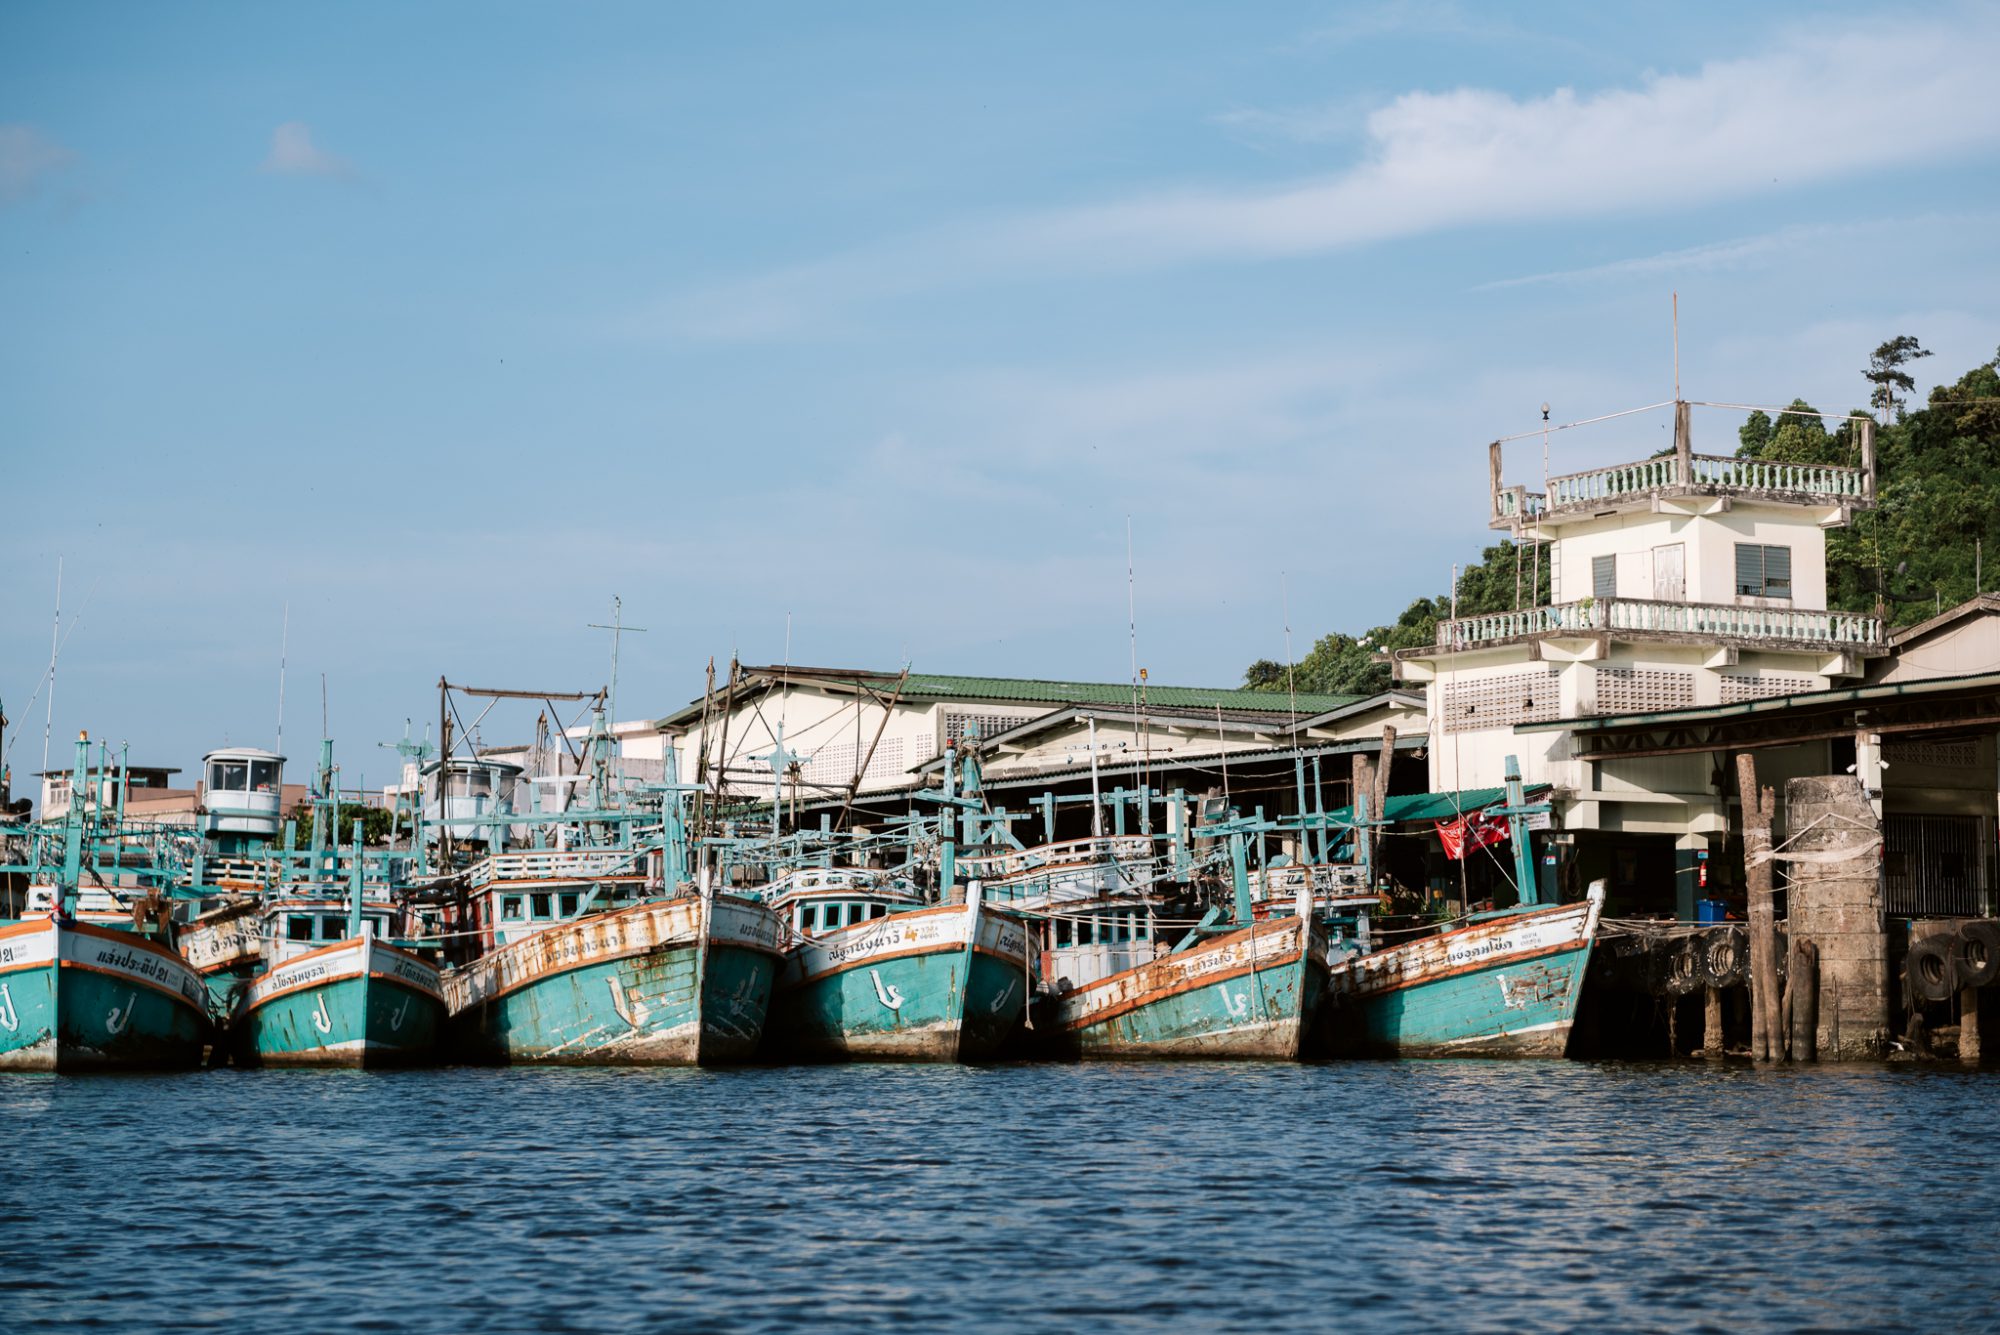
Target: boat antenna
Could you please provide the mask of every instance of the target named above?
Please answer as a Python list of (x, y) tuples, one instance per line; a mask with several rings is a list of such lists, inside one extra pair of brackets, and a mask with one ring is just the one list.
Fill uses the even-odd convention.
[(60, 638), (61, 618), (61, 597), (63, 561), (59, 555), (51, 656), (47, 675), (48, 697), (46, 704), (44, 743), (42, 769), (46, 774), (48, 763), (57, 668), (61, 644)]
[(604, 629), (612, 632), (612, 640), (608, 694), (605, 707), (611, 726), (615, 729), (617, 721), (616, 694), (620, 642), (623, 633), (645, 633), (647, 628), (625, 626), (622, 622), (622, 601), (619, 596), (613, 595), (614, 617), (612, 624), (588, 623), (587, 628)]
[(282, 758), (283, 752), (283, 733), (285, 698), (286, 672), (288, 652), (288, 634), (289, 606), (287, 601), (284, 606), (283, 625), (281, 632), (281, 654), (276, 739), (276, 751)]
[(1281, 571), (1281, 606), (1283, 617), (1286, 660), (1287, 688), (1289, 703), (1289, 723), (1295, 734), (1297, 723), (1297, 712), (1295, 678), (1295, 668), (1289, 612), (1288, 572)]
[(1130, 643), (1133, 708), (1140, 734), (1142, 749), (1140, 807), (1141, 833), (1149, 837), (1152, 833), (1150, 775), (1150, 729), (1144, 711), (1144, 696), (1141, 689), (1142, 672), (1138, 664), (1136, 630), (1136, 588), (1133, 549), (1133, 534), (1132, 517), (1127, 513), (1128, 626)]

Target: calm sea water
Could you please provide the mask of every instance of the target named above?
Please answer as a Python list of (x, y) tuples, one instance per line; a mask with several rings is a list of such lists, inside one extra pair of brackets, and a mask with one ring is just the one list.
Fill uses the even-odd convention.
[(788, 1069), (735, 1071), (212, 1072), (178, 1076), (0, 1078), (0, 1330), (327, 1330), (1134, 1329), (2000, 1328), (2000, 1084), (1994, 1076), (1895, 1067), (1783, 1071), (1542, 1063), (1434, 1063), (1339, 1065)]

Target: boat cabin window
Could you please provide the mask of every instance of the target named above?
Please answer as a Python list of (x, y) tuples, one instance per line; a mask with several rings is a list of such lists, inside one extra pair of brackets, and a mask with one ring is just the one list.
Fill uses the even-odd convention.
[(447, 777), (446, 794), (452, 797), (481, 797), (490, 795), (492, 788), (491, 772), (484, 770), (454, 771)]
[(842, 905), (837, 903), (828, 903), (823, 906), (823, 926), (829, 929), (839, 927), (842, 923)]
[(535, 893), (530, 896), (530, 909), (531, 917), (538, 919), (545, 919), (551, 917), (551, 910), (552, 896), (547, 893)]
[(887, 915), (887, 906), (878, 903), (871, 906), (869, 917), (873, 918), (880, 918)]
[(1072, 923), (1067, 919), (1057, 919), (1055, 923), (1055, 948), (1063, 948), (1072, 945)]
[(330, 915), (322, 915), (319, 920), (319, 934), (321, 940), (336, 941), (344, 938), (346, 934), (346, 919), (340, 916)]
[(280, 783), (280, 763), (272, 760), (252, 760), (249, 767), (250, 772), (249, 781), (251, 790), (261, 793), (278, 793)]
[(242, 792), (248, 789), (249, 767), (244, 761), (214, 761), (209, 765), (208, 786), (211, 791), (226, 792)]
[(1076, 944), (1080, 946), (1096, 944), (1096, 919), (1081, 919), (1076, 924)]
[(560, 894), (559, 900), (560, 914), (563, 918), (573, 918), (578, 912), (581, 897), (576, 891)]
[(501, 907), (501, 916), (503, 921), (520, 921), (523, 917), (523, 900), (521, 896), (516, 895), (502, 896)]
[(304, 915), (288, 915), (286, 926), (287, 939), (293, 941), (311, 941), (313, 934), (314, 918)]

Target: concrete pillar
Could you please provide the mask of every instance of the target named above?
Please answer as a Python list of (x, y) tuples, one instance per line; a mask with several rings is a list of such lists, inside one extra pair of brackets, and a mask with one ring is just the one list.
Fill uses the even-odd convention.
[(1880, 873), (1880, 823), (1857, 775), (1794, 778), (1786, 784), (1786, 802), (1791, 843), (1786, 851), (1830, 856), (1827, 860), (1784, 863), (1790, 873), (1789, 924), (1792, 936), (1810, 938), (1819, 948), (1817, 1051), (1822, 1062), (1877, 1057), (1885, 1050), (1890, 1032), (1888, 948)]

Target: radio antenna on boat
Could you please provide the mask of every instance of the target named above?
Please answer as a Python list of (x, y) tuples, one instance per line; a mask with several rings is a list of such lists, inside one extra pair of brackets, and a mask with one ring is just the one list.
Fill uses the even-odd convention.
[(612, 624), (589, 623), (587, 628), (604, 629), (612, 632), (609, 687), (606, 703), (606, 710), (610, 726), (615, 729), (617, 723), (616, 694), (620, 641), (623, 633), (646, 633), (647, 628), (626, 626), (622, 622), (622, 599), (614, 594), (614, 619)]
[(46, 702), (44, 748), (41, 768), (45, 774), (48, 769), (48, 756), (52, 726), (53, 705), (57, 668), (61, 644), (60, 638), (61, 622), (61, 597), (63, 561), (59, 555), (58, 566), (51, 657), (47, 675), (48, 698)]
[(1289, 702), (1289, 722), (1295, 733), (1297, 722), (1297, 713), (1295, 679), (1295, 668), (1289, 612), (1288, 572), (1281, 571), (1281, 609), (1283, 618), (1286, 661), (1287, 687)]
[(279, 755), (283, 756), (283, 732), (285, 701), (286, 672), (288, 649), (288, 634), (289, 606), (287, 601), (284, 606), (281, 636), (281, 653), (276, 738), (275, 749)]
[(1142, 750), (1140, 807), (1141, 833), (1150, 837), (1152, 831), (1150, 779), (1150, 732), (1144, 712), (1144, 698), (1141, 689), (1142, 674), (1137, 659), (1136, 622), (1136, 588), (1133, 549), (1133, 533), (1132, 518), (1128, 512), (1127, 521), (1128, 623), (1131, 660), (1131, 686), (1134, 718), (1140, 733)]

